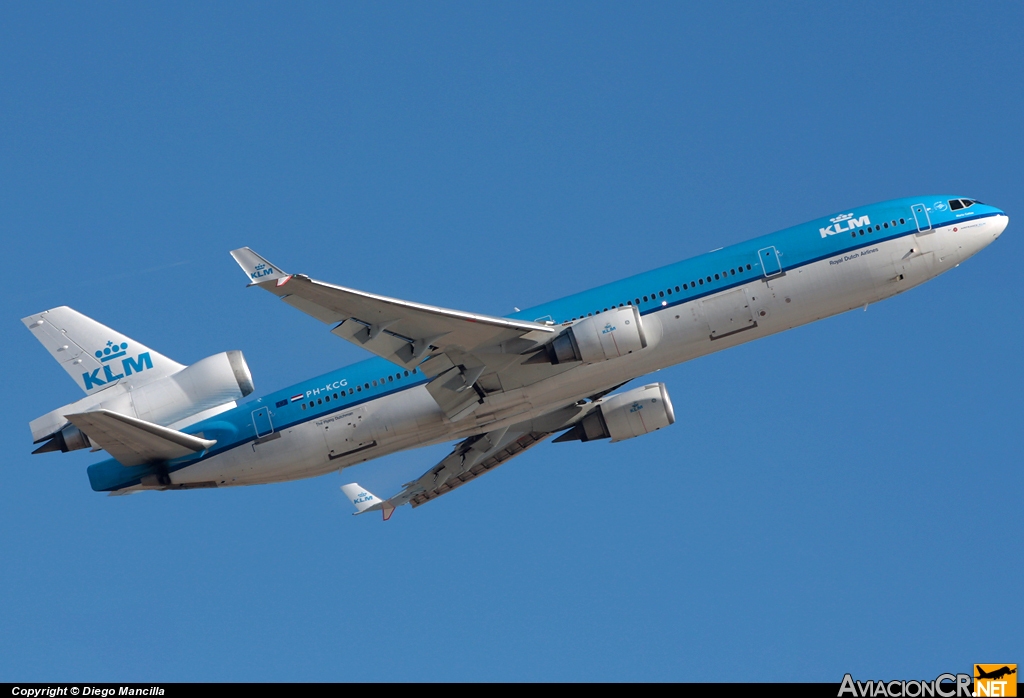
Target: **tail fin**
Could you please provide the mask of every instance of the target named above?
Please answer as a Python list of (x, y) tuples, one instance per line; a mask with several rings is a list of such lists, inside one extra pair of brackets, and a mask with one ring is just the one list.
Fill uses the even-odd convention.
[(127, 376), (145, 374), (132, 380), (137, 386), (182, 370), (184, 366), (68, 307), (63, 306), (26, 317), (22, 321), (86, 394), (91, 395), (112, 386)]
[(357, 483), (352, 483), (341, 486), (342, 492), (347, 496), (356, 508), (356, 515), (364, 513), (368, 511), (375, 511), (379, 510), (383, 512), (383, 518), (386, 522), (390, 518), (395, 508), (390, 502), (379, 499), (376, 495), (363, 488)]

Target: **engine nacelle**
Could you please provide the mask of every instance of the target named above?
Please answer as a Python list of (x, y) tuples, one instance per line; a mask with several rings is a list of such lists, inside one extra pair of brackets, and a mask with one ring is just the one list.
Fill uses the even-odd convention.
[(240, 351), (228, 351), (208, 357), (170, 376), (142, 386), (130, 392), (136, 416), (141, 419), (163, 425), (168, 425), (212, 408), (235, 401), (252, 393), (254, 389), (251, 373)]
[(208, 416), (233, 407), (235, 401), (252, 393), (254, 389), (251, 373), (240, 351), (228, 351), (208, 357), (171, 375), (106, 397), (103, 391), (56, 410), (32, 422), (33, 436), (42, 425), (52, 424), (41, 436), (50, 435), (50, 440), (34, 452), (69, 451), (93, 446), (87, 436), (66, 421), (65, 414), (105, 409), (164, 426), (169, 426), (191, 417)]
[(647, 347), (647, 340), (638, 308), (632, 305), (611, 309), (594, 316), (586, 318), (568, 328), (547, 345), (546, 358), (553, 364), (581, 361), (585, 363), (596, 363), (619, 357)]
[(557, 438), (556, 442), (575, 440), (586, 441), (610, 437), (614, 443), (658, 430), (675, 422), (674, 410), (664, 383), (655, 383), (604, 398), (572, 429)]

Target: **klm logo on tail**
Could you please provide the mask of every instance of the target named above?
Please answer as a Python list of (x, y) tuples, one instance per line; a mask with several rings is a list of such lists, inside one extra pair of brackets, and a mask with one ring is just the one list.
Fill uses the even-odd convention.
[[(95, 352), (95, 357), (105, 365), (90, 372), (84, 372), (82, 375), (84, 386), (87, 391), (142, 371), (153, 368), (152, 360), (149, 352), (143, 352), (134, 357), (127, 355), (128, 343), (124, 342), (117, 344), (112, 341), (108, 341), (106, 347)], [(120, 367), (121, 373), (114, 373), (111, 362), (118, 360), (120, 358)]]
[(830, 225), (819, 229), (822, 238), (832, 235), (846, 232), (871, 225), (869, 216), (865, 215), (858, 218), (854, 217), (852, 213), (846, 213), (830, 219)]
[(254, 271), (250, 273), (250, 277), (254, 280), (257, 280), (261, 278), (275, 273), (274, 268), (268, 264), (257, 264), (254, 269)]

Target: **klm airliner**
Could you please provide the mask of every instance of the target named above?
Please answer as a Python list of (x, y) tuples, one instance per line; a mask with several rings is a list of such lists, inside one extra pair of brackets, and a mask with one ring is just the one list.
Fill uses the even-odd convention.
[(385, 520), (403, 503), (418, 507), (482, 475), (558, 433), (553, 442), (630, 439), (669, 426), (676, 421), (666, 385), (655, 383), (615, 392), (631, 380), (672, 365), (891, 297), (953, 268), (994, 241), (1009, 223), (1005, 212), (970, 198), (930, 195), (855, 208), (502, 317), (448, 309), (373, 294), (287, 273), (247, 247), (231, 253), (251, 282), (330, 327), (331, 333), (377, 356), (239, 405), (255, 388), (241, 351), (222, 352), (187, 367), (65, 306), (24, 318), (23, 322), (87, 395), (30, 422), (37, 453), (82, 449), (105, 450), (112, 458), (87, 468), (92, 489), (113, 494), (261, 484), (317, 476), (409, 448), (457, 440), (450, 454), (386, 500), (353, 483), (341, 487), (359, 513), (381, 511)]

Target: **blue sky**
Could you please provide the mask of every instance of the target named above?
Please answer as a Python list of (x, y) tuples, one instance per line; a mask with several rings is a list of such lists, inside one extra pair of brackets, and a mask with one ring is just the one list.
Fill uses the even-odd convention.
[[(0, 433), (8, 456), (0, 470), (0, 680), (811, 680), (929, 678), (979, 662), (1022, 662), (1021, 517), (1022, 318), (1016, 261), (1020, 258), (1024, 6), (1018, 3), (825, 4), (427, 3), (11, 5), (0, 8), (0, 224), (6, 260), (0, 331), (8, 359)], [(27, 421), (78, 397), (77, 390), (18, 320), (46, 308), (67, 304), (186, 364), (229, 348), (245, 351), (259, 394), (364, 358), (314, 320), (252, 289), (226, 252), (247, 244), (286, 268), (354, 287), (459, 309), (502, 314), (859, 204), (941, 191), (975, 197), (1008, 211), (1011, 227), (990, 249), (919, 289), (870, 307), (662, 371), (679, 417), (673, 428), (620, 444), (546, 444), (446, 498), (393, 518), (355, 517), (337, 487), (353, 479), (384, 495), (446, 455), (448, 446), (419, 449), (317, 479), (261, 487), (107, 497), (91, 492), (84, 470), (98, 454), (32, 455)]]

